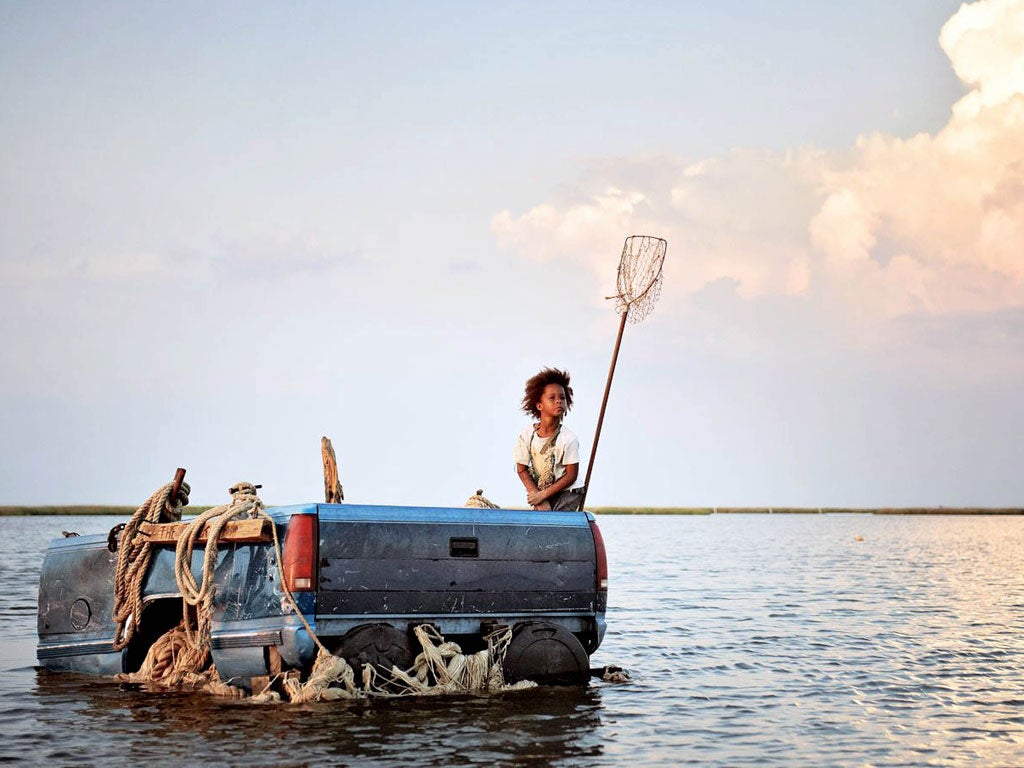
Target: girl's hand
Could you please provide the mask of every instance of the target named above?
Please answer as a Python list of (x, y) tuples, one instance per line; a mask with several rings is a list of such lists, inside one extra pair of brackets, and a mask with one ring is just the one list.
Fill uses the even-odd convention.
[(530, 505), (536, 508), (536, 507), (544, 502), (546, 498), (546, 496), (542, 490), (529, 491), (527, 495), (527, 500)]

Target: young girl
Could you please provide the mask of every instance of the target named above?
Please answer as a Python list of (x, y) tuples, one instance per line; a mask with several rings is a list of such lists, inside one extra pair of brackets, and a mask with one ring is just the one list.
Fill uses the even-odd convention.
[(577, 436), (562, 424), (563, 415), (571, 409), (573, 393), (568, 373), (557, 369), (545, 368), (526, 382), (522, 406), (524, 411), (539, 421), (525, 428), (518, 437), (514, 451), (517, 473), (527, 492), (527, 502), (534, 510), (578, 510), (583, 490), (582, 484), (576, 484), (579, 477), (579, 444)]

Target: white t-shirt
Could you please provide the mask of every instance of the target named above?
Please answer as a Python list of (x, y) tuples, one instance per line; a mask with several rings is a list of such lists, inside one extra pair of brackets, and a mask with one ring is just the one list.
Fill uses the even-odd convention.
[[(555, 441), (552, 453), (554, 457), (554, 481), (559, 479), (566, 473), (565, 465), (580, 464), (579, 443), (577, 435), (566, 427), (562, 426)], [(517, 439), (514, 450), (514, 459), (517, 464), (536, 467), (536, 462), (531, 463), (531, 455), (541, 457), (540, 451), (544, 444), (549, 438), (537, 436), (533, 425), (529, 425), (522, 430)], [(576, 480), (572, 487), (576, 488), (582, 487), (584, 478), (579, 473)]]

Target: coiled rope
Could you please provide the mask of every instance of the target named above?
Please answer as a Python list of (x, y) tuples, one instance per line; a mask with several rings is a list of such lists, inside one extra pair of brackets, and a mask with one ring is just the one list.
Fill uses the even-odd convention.
[[(116, 676), (123, 681), (155, 683), (170, 686), (188, 684), (194, 687), (204, 686), (219, 695), (238, 697), (246, 695), (243, 690), (221, 681), (214, 665), (208, 665), (215, 589), (214, 582), (218, 540), (227, 522), (238, 517), (266, 515), (253, 483), (241, 482), (229, 489), (233, 499), (229, 504), (211, 508), (188, 523), (177, 541), (174, 573), (183, 601), (181, 623), (153, 642), (138, 672)], [(180, 520), (182, 506), (188, 502), (189, 487), (183, 483), (184, 494), (179, 494), (177, 504), (172, 508), (168, 501), (173, 485), (168, 484), (157, 491), (135, 513), (122, 532), (115, 581), (115, 618), (117, 625), (115, 649), (124, 648), (131, 639), (142, 615), (143, 584), (151, 561), (153, 546), (140, 531), (141, 522), (175, 522)], [(191, 569), (192, 555), (196, 542), (205, 527), (207, 536), (200, 583), (196, 581)], [(190, 607), (195, 609), (195, 628), (192, 627)]]
[[(202, 513), (189, 523), (178, 539), (175, 555), (175, 578), (183, 599), (183, 624), (188, 641), (197, 651), (209, 647), (210, 641), (215, 591), (214, 574), (218, 550), (217, 545), (221, 533), (228, 521), (247, 516), (254, 519), (262, 514), (265, 518), (264, 507), (256, 492), (256, 486), (247, 482), (240, 482), (228, 489), (232, 496), (230, 504), (212, 508)], [(192, 572), (192, 558), (195, 545), (205, 527), (208, 541), (204, 552), (201, 580), (198, 584)], [(194, 632), (189, 617), (189, 606), (195, 607), (196, 627)]]
[[(125, 682), (142, 683), (152, 683), (167, 686), (175, 686), (187, 684), (197, 688), (220, 680), (214, 666), (207, 666), (208, 656), (208, 649), (196, 649), (190, 642), (182, 622), (177, 627), (165, 633), (151, 645), (138, 672), (116, 675), (117, 679)], [(221, 695), (231, 695), (229, 691), (223, 691)]]
[[(113, 617), (115, 624), (114, 650), (121, 650), (128, 645), (137, 627), (142, 614), (142, 583), (146, 576), (152, 555), (152, 546), (144, 536), (140, 536), (141, 523), (175, 522), (180, 520), (182, 507), (188, 502), (188, 484), (182, 484), (182, 491), (173, 502), (170, 498), (173, 484), (169, 483), (159, 489), (137, 509), (123, 529), (118, 550), (118, 560), (115, 572)], [(108, 546), (113, 547), (115, 543), (116, 527), (108, 538)]]

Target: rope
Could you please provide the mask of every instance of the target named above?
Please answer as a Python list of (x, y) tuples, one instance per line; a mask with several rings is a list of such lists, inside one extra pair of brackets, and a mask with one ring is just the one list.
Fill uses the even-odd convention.
[[(284, 687), (291, 703), (357, 698), (359, 694), (354, 684), (354, 673), (350, 665), (342, 658), (320, 649), (309, 678), (304, 685), (295, 679), (285, 679)], [(340, 683), (342, 687), (331, 687), (332, 683)]]
[[(247, 482), (240, 482), (231, 488), (232, 500), (230, 504), (212, 508), (193, 519), (178, 538), (175, 555), (175, 578), (183, 599), (183, 624), (188, 641), (197, 652), (209, 648), (213, 613), (213, 601), (215, 593), (214, 577), (217, 555), (217, 543), (223, 529), (230, 520), (245, 516), (254, 518), (264, 514), (264, 507), (256, 492), (256, 486)], [(192, 574), (192, 557), (195, 544), (205, 527), (207, 537), (200, 583)], [(191, 625), (189, 607), (195, 607), (196, 625), (194, 632)]]
[(526, 689), (536, 687), (536, 682), (525, 680), (512, 684), (504, 683), (503, 660), (512, 635), (511, 627), (503, 627), (486, 636), (487, 649), (468, 655), (462, 653), (460, 647), (455, 642), (446, 642), (435, 627), (425, 624), (414, 627), (414, 633), (423, 650), (417, 657), (411, 669), (407, 671), (392, 667), (383, 683), (376, 683), (376, 671), (371, 665), (364, 665), (364, 690), (369, 694), (385, 696), (436, 695), (475, 693), (493, 693)]
[[(230, 504), (210, 509), (190, 521), (178, 538), (175, 555), (175, 578), (183, 599), (181, 623), (153, 642), (138, 672), (116, 676), (119, 680), (174, 686), (186, 684), (223, 696), (238, 698), (246, 696), (244, 690), (221, 680), (215, 666), (209, 664), (214, 588), (213, 572), (216, 564), (217, 546), (222, 530), (229, 520), (245, 515), (265, 514), (254, 485), (242, 481), (228, 490), (233, 495)], [(183, 500), (190, 490), (183, 483), (184, 493), (173, 508), (167, 503), (173, 485), (169, 484), (156, 491), (137, 511), (124, 527), (115, 577), (115, 618), (117, 625), (115, 649), (124, 648), (131, 639), (142, 615), (142, 598), (143, 584), (152, 556), (152, 545), (138, 532), (141, 522), (180, 521)], [(207, 535), (201, 582), (197, 583), (191, 571), (192, 551), (205, 526)], [(190, 607), (195, 608), (196, 628), (192, 628)]]
[(135, 683), (152, 683), (168, 686), (175, 686), (187, 682), (195, 687), (212, 681), (217, 678), (216, 670), (212, 667), (207, 668), (208, 650), (199, 651), (190, 643), (183, 622), (159, 637), (151, 646), (138, 672), (116, 675), (118, 680)]
[[(114, 650), (121, 650), (127, 646), (133, 636), (142, 614), (142, 583), (146, 576), (152, 555), (151, 543), (138, 531), (142, 522), (180, 521), (182, 506), (180, 493), (172, 507), (169, 499), (173, 485), (169, 483), (160, 488), (138, 508), (124, 528), (120, 538), (117, 566), (115, 572), (113, 617), (115, 624)], [(111, 531), (107, 545), (112, 545), (116, 542), (115, 531)], [(188, 492), (186, 487), (185, 498)]]
[(478, 489), (475, 494), (468, 499), (464, 506), (470, 508), (500, 509), (499, 506), (483, 496), (483, 489)]
[(601, 677), (603, 681), (610, 683), (626, 683), (631, 682), (631, 678), (628, 672), (623, 668), (615, 666), (607, 666), (603, 668)]

